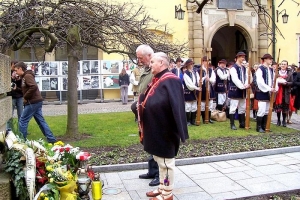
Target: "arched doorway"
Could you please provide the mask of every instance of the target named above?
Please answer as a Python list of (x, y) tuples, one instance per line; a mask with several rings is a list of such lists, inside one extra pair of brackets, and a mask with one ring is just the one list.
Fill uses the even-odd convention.
[(211, 61), (214, 66), (217, 66), (218, 61), (221, 59), (225, 59), (228, 61), (234, 61), (235, 56), (238, 51), (242, 51), (246, 53), (248, 56), (249, 43), (251, 42), (247, 41), (248, 36), (246, 36), (244, 30), (237, 26), (230, 26), (226, 25), (226, 26), (221, 27), (215, 34), (212, 39), (211, 45), (212, 49), (211, 56)]

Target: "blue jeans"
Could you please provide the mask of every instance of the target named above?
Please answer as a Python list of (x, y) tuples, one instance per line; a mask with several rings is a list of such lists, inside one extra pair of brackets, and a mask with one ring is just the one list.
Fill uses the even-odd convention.
[(23, 135), (26, 140), (27, 134), (28, 123), (33, 116), (35, 120), (39, 126), (40, 129), (46, 138), (49, 143), (53, 143), (56, 142), (56, 139), (51, 131), (42, 114), (42, 102), (32, 104), (26, 105), (25, 104), (23, 112), (19, 120), (19, 129), (20, 131)]
[(7, 122), (7, 129), (10, 128), (12, 128), (13, 125), (12, 124), (14, 113), (15, 107), (17, 110), (18, 119), (20, 118), (23, 111), (23, 97), (19, 97), (21, 98), (12, 98), (12, 118), (8, 120), (10, 121)]

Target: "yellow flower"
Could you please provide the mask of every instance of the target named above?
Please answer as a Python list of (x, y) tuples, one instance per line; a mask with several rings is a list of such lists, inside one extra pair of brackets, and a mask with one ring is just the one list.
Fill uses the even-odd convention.
[(53, 143), (55, 144), (53, 145), (64, 146), (64, 143), (61, 141), (57, 141), (59, 142)]
[(44, 200), (49, 200), (49, 198), (47, 197), (45, 197)]
[(51, 143), (47, 144), (50, 146), (53, 146), (53, 144)]
[(55, 180), (53, 178), (50, 178), (50, 183), (51, 183)]
[(49, 172), (48, 177), (51, 177), (51, 174)]
[(47, 171), (53, 171), (53, 169), (51, 165), (48, 165), (46, 168)]
[(40, 194), (41, 197), (45, 196), (45, 195), (42, 191)]

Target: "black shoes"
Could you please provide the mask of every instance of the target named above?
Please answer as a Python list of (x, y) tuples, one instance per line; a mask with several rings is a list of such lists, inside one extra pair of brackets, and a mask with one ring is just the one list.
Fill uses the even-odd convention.
[(154, 177), (155, 176), (151, 176), (147, 173), (148, 174), (143, 174), (139, 175), (139, 178), (142, 179), (153, 179)]
[(153, 179), (149, 184), (149, 186), (158, 186), (160, 183), (159, 178), (157, 177)]
[(282, 126), (285, 127), (287, 126), (285, 119), (283, 122), (282, 120)]

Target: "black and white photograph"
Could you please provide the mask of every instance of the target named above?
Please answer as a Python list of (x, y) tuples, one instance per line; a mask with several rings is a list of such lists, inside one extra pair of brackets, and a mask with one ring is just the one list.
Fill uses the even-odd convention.
[(59, 62), (49, 62), (50, 68), (50, 74), (51, 76), (56, 75), (58, 75), (58, 66)]
[(58, 78), (50, 78), (50, 89), (53, 90), (58, 90)]
[(88, 61), (82, 61), (82, 73), (85, 74), (89, 74), (90, 72), (90, 62)]
[(41, 82), (42, 86), (41, 85), (42, 91), (44, 91), (50, 90), (50, 78), (41, 78)]
[(41, 64), (40, 62), (41, 70), (41, 74), (39, 74), (45, 76), (50, 75), (50, 66), (48, 62), (42, 62)]
[(68, 75), (68, 62), (66, 61), (62, 61), (61, 63), (60, 61), (61, 71), (62, 72), (61, 75)]
[(83, 76), (82, 78), (82, 82), (81, 86), (82, 84), (82, 88), (83, 90), (90, 89), (91, 89), (91, 76)]
[(98, 76), (91, 76), (91, 88), (94, 89), (98, 89), (99, 87), (99, 81), (100, 77)]
[(101, 61), (96, 60), (94, 61), (90, 61), (91, 72), (90, 73), (96, 74), (100, 74), (99, 66), (99, 62)]
[(68, 78), (63, 78), (62, 85), (62, 89), (64, 90), (68, 90)]

